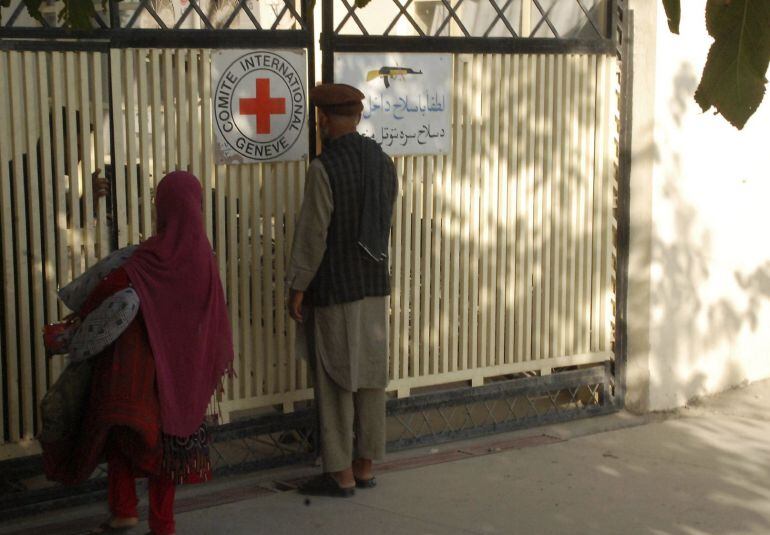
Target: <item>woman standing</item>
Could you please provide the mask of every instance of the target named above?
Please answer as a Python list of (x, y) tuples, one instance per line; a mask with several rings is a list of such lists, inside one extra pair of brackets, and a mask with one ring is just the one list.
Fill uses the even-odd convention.
[(186, 172), (173, 172), (160, 181), (156, 191), (157, 234), (140, 245), (122, 265), (105, 277), (91, 293), (77, 315), (84, 318), (110, 296), (132, 287), (139, 299), (139, 312), (115, 342), (95, 358), (89, 401), (79, 430), (72, 439), (42, 445), (48, 478), (67, 484), (74, 484), (87, 479), (99, 462), (106, 458), (108, 465), (110, 520), (101, 525), (95, 534), (127, 530), (138, 523), (134, 477), (149, 477), (149, 526), (154, 535), (169, 535), (175, 532), (173, 510), (175, 484), (200, 482), (209, 479), (211, 470), (208, 453), (208, 437), (204, 421), (208, 405), (224, 374), (230, 372), (233, 355), (232, 337), (220, 277), (203, 222), (201, 206), (202, 194), (198, 178)]

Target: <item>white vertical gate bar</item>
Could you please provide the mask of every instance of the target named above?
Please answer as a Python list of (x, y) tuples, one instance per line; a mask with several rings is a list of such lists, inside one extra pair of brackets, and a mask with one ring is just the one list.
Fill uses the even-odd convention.
[(164, 172), (168, 173), (178, 168), (176, 145), (174, 138), (176, 131), (176, 123), (174, 109), (174, 53), (171, 49), (167, 48), (163, 50), (163, 107), (166, 163)]
[(581, 353), (585, 352), (586, 334), (591, 310), (586, 306), (590, 299), (586, 296), (590, 288), (586, 287), (587, 270), (586, 245), (589, 240), (590, 233), (588, 225), (587, 206), (589, 199), (589, 184), (591, 180), (591, 174), (589, 160), (590, 116), (588, 89), (591, 77), (589, 58), (581, 55), (579, 67), (581, 78), (580, 93), (580, 143), (579, 192), (578, 205), (579, 209), (578, 222), (578, 249), (577, 253), (578, 263), (577, 301), (578, 305), (576, 318), (577, 338), (577, 345), (576, 352)]
[(488, 337), (489, 319), (489, 290), (491, 279), (489, 275), (490, 262), (489, 257), (489, 222), (491, 215), (489, 208), (489, 197), (491, 166), (491, 157), (490, 152), (494, 150), (491, 143), (492, 120), (489, 105), (492, 99), (491, 84), (492, 68), (492, 57), (486, 53), (483, 57), (482, 70), (482, 77), (479, 81), (480, 97), (479, 124), (479, 137), (476, 144), (476, 152), (479, 159), (477, 187), (479, 194), (478, 213), (476, 219), (478, 227), (477, 251), (479, 262), (478, 267), (477, 316), (477, 341), (474, 347), (477, 352), (476, 367), (488, 367), (488, 350), (490, 346)]
[(464, 145), (464, 131), (466, 118), (465, 91), (465, 79), (468, 69), (468, 63), (463, 56), (456, 57), (454, 97), (454, 118), (453, 122), (454, 138), (454, 145), (451, 177), (448, 183), (451, 187), (447, 199), (451, 212), (450, 234), (451, 238), (451, 268), (450, 272), (451, 286), (450, 292), (451, 310), (448, 332), (448, 337), (450, 344), (450, 371), (460, 370), (459, 334), (461, 330), (460, 325), (460, 260), (462, 221), (461, 213), (462, 185), (464, 174), (462, 164), (462, 153)]
[(251, 225), (250, 187), (252, 182), (251, 171), (252, 165), (241, 165), (236, 167), (239, 175), (238, 180), (239, 185), (238, 198), (238, 250), (230, 253), (228, 261), (238, 266), (238, 283), (240, 292), (239, 301), (240, 331), (241, 340), (240, 345), (240, 356), (241, 366), (238, 381), (242, 398), (250, 397), (251, 393), (250, 385), (252, 373), (253, 354), (251, 345), (252, 313), (250, 295), (251, 273), (252, 274), (249, 237)]
[(554, 243), (553, 272), (554, 289), (553, 304), (553, 318), (551, 346), (551, 354), (556, 357), (564, 355), (563, 342), (564, 316), (563, 307), (563, 297), (566, 290), (566, 282), (563, 277), (564, 269), (562, 239), (564, 224), (563, 165), (564, 143), (563, 130), (565, 122), (563, 117), (564, 113), (564, 56), (560, 55), (555, 58), (556, 64), (554, 86), (554, 119), (553, 123), (554, 135), (553, 167), (554, 173), (552, 200), (554, 207), (553, 218), (554, 232), (552, 238)]
[(116, 211), (114, 223), (118, 239), (118, 249), (126, 246), (130, 237), (126, 230), (127, 223), (125, 170), (126, 154), (125, 150), (126, 144), (125, 124), (126, 118), (124, 111), (122, 72), (122, 51), (118, 50), (110, 50), (111, 73), (112, 107), (111, 111), (113, 123), (113, 144), (115, 152), (112, 156), (113, 160)]
[[(163, 82), (161, 76), (161, 51), (157, 49), (149, 50), (150, 66), (151, 100), (151, 114), (152, 146), (153, 162), (151, 187), (154, 188), (161, 179), (163, 175), (166, 164), (163, 148), (164, 138), (162, 122), (164, 111), (161, 89)], [(210, 198), (210, 194), (206, 197)]]
[(521, 362), (526, 360), (525, 350), (527, 337), (525, 331), (527, 327), (525, 316), (529, 313), (526, 307), (527, 300), (526, 295), (530, 289), (527, 280), (526, 260), (528, 243), (527, 235), (528, 223), (527, 201), (529, 196), (527, 175), (528, 171), (527, 148), (529, 125), (529, 117), (527, 112), (530, 108), (528, 100), (529, 96), (529, 56), (520, 56), (519, 68), (517, 72), (518, 83), (517, 124), (516, 140), (517, 140), (516, 174), (517, 194), (516, 225), (517, 253), (515, 262), (517, 267), (516, 294), (517, 309), (516, 316), (516, 357), (514, 362)]
[[(49, 68), (48, 53), (38, 51), (36, 76), (39, 81), (38, 102), (38, 123), (37, 128), (40, 133), (41, 179), (42, 186), (41, 199), (43, 225), (42, 236), (44, 245), (43, 264), (45, 287), (45, 322), (52, 322), (58, 317), (57, 296), (56, 247), (56, 216), (54, 199), (52, 165), (51, 121), (52, 117), (49, 95)], [(52, 367), (49, 358), (49, 363), (43, 365), (42, 369), (48, 368), (48, 380), (52, 381)], [(0, 129), (0, 137), (5, 140), (9, 139), (4, 131)], [(0, 164), (6, 166), (6, 159), (0, 155)], [(0, 76), (4, 75), (1, 65), (0, 67)], [(0, 100), (0, 114), (3, 104)], [(2, 409), (2, 402), (0, 402), (0, 412)]]
[(89, 53), (81, 51), (78, 55), (79, 91), (80, 124), (81, 178), (81, 207), (83, 232), (82, 230), (84, 249), (83, 254), (85, 262), (85, 267), (89, 267), (95, 263), (96, 254), (95, 237), (95, 217), (93, 197), (92, 176), (94, 171), (93, 164), (93, 146), (91, 112), (92, 95), (90, 88), (90, 82), (92, 78), (89, 62)]
[[(299, 168), (298, 178), (296, 192), (297, 190), (297, 195), (295, 207), (295, 210), (299, 211), (301, 204), (302, 196), (302, 192), (304, 192), (305, 179), (306, 175), (306, 165), (300, 165)], [(307, 389), (309, 382), (308, 362), (303, 358), (299, 363), (299, 380), (300, 378), (299, 387), (301, 389)]]
[(14, 207), (13, 218), (16, 244), (15, 253), (17, 269), (16, 273), (18, 284), (16, 297), (18, 309), (19, 328), (18, 335), (20, 340), (18, 358), (21, 375), (20, 380), (21, 408), (22, 413), (21, 436), (25, 439), (31, 438), (33, 431), (32, 354), (32, 346), (28, 326), (30, 325), (29, 286), (28, 264), (29, 254), (23, 159), (25, 149), (24, 145), (26, 129), (21, 82), (23, 78), (20, 52), (10, 52), (10, 71), (9, 76), (10, 88), (13, 159), (13, 189)]
[[(240, 193), (239, 185), (243, 177), (239, 175), (243, 166), (230, 166), (227, 171), (227, 273), (230, 301), (229, 299), (230, 312), (233, 316), (233, 340), (235, 344), (235, 368), (238, 376), (233, 380), (231, 393), (232, 399), (241, 399), (241, 384), (243, 373), (244, 349), (241, 334), (243, 330), (244, 319), (242, 314), (239, 269), (239, 241), (243, 236), (239, 235), (240, 219), (244, 212), (244, 207)], [(180, 152), (180, 164), (182, 156)]]
[(496, 114), (499, 118), (497, 127), (499, 131), (497, 145), (497, 159), (498, 163), (497, 174), (498, 189), (496, 194), (498, 203), (497, 208), (498, 213), (497, 222), (497, 276), (496, 291), (497, 295), (496, 308), (496, 352), (495, 365), (501, 365), (508, 362), (508, 350), (506, 342), (506, 330), (507, 316), (511, 313), (508, 295), (510, 268), (508, 261), (509, 222), (508, 205), (508, 194), (510, 182), (509, 163), (509, 119), (511, 95), (510, 90), (510, 55), (501, 56), (501, 63), (498, 67), (500, 85), (499, 87)]
[[(5, 368), (5, 385), (8, 403), (7, 411), (8, 419), (4, 427), (8, 434), (10, 442), (17, 442), (20, 438), (18, 357), (22, 345), (17, 335), (17, 313), (15, 303), (17, 290), (14, 263), (13, 230), (11, 182), (12, 176), (9, 172), (9, 162), (16, 159), (16, 154), (6, 141), (0, 144), (0, 212), (0, 233), (2, 233), (2, 257), (4, 293), (4, 321), (3, 330), (6, 335), (3, 356)], [(12, 109), (9, 97), (12, 70), (9, 65), (11, 52), (0, 51), (0, 134), (4, 140), (12, 140), (13, 130), (11, 123)]]
[(543, 194), (545, 198), (545, 203), (543, 215), (543, 241), (544, 245), (543, 258), (543, 312), (542, 349), (540, 358), (549, 358), (554, 356), (551, 333), (553, 328), (553, 311), (552, 290), (554, 267), (552, 254), (553, 244), (553, 186), (554, 180), (553, 129), (554, 71), (554, 56), (549, 55), (545, 58), (545, 83), (543, 87), (543, 93), (545, 97), (545, 114), (543, 118), (545, 133), (545, 140), (543, 168), (544, 181), (543, 186)]
[(263, 232), (262, 236), (263, 242), (263, 271), (262, 275), (263, 293), (263, 316), (266, 334), (265, 339), (266, 366), (265, 373), (266, 394), (273, 394), (277, 393), (276, 384), (276, 352), (274, 320), (274, 302), (273, 298), (274, 282), (273, 264), (274, 260), (273, 241), (273, 218), (275, 213), (273, 188), (276, 178), (275, 164), (266, 164), (263, 174), (262, 210), (263, 222)]
[[(286, 220), (286, 245), (284, 252), (287, 269), (291, 258), (291, 249), (294, 239), (295, 227), (295, 223), (297, 216), (297, 198), (299, 193), (297, 189), (297, 177), (299, 168), (305, 162), (293, 162), (288, 165), (287, 185)], [(295, 322), (289, 319), (286, 326), (287, 336), (287, 364), (288, 368), (287, 375), (287, 391), (293, 391), (298, 389), (297, 372), (297, 357), (295, 343), (296, 326)], [(281, 288), (286, 288), (283, 280), (279, 281)], [(281, 304), (285, 304), (288, 294), (285, 298)], [(286, 310), (285, 305), (283, 310)]]
[(603, 312), (602, 304), (603, 300), (602, 283), (603, 261), (602, 257), (603, 249), (603, 230), (606, 223), (603, 210), (604, 189), (606, 185), (604, 178), (605, 153), (609, 146), (606, 134), (608, 130), (608, 120), (606, 116), (606, 74), (607, 56), (598, 56), (597, 61), (596, 76), (595, 109), (594, 113), (596, 126), (594, 131), (595, 147), (594, 170), (594, 178), (595, 186), (592, 201), (594, 226), (592, 239), (593, 255), (591, 275), (592, 279), (591, 286), (592, 290), (590, 351), (597, 351), (603, 348)]
[(132, 201), (138, 203), (141, 239), (148, 239), (152, 234), (152, 220), (151, 213), (152, 203), (147, 200), (151, 198), (150, 190), (151, 186), (152, 165), (151, 161), (152, 155), (152, 144), (156, 135), (154, 131), (150, 132), (149, 124), (151, 124), (152, 118), (148, 116), (149, 107), (148, 92), (148, 78), (147, 71), (148, 63), (147, 58), (151, 51), (141, 48), (137, 53), (136, 71), (137, 75), (138, 100), (139, 154), (139, 186), (138, 197)]
[(580, 88), (579, 59), (572, 54), (569, 58), (570, 85), (568, 93), (569, 97), (569, 115), (570, 129), (568, 146), (570, 150), (569, 163), (568, 195), (569, 203), (569, 238), (568, 242), (569, 258), (568, 286), (569, 290), (568, 307), (568, 338), (567, 353), (572, 354), (578, 351), (576, 341), (576, 319), (578, 307), (577, 293), (577, 258), (576, 251), (579, 240), (578, 213), (579, 163), (579, 143), (580, 135), (579, 112), (579, 94)]
[(472, 87), (474, 92), (473, 101), (472, 138), (473, 140), (469, 154), (473, 154), (473, 159), (468, 156), (470, 163), (470, 172), (468, 177), (470, 181), (470, 197), (471, 205), (469, 215), (470, 236), (466, 246), (470, 248), (470, 268), (468, 275), (470, 288), (469, 307), (470, 332), (468, 346), (469, 355), (468, 360), (469, 367), (475, 369), (481, 367), (479, 351), (480, 296), (479, 287), (480, 256), (479, 252), (480, 244), (480, 216), (482, 160), (481, 156), (482, 136), (482, 99), (485, 59), (485, 55), (477, 54), (474, 58), (473, 81)]
[(238, 210), (238, 199), (239, 191), (238, 184), (239, 180), (238, 173), (238, 167), (231, 166), (227, 167), (227, 217), (226, 221), (227, 235), (227, 257), (228, 303), (230, 312), (235, 355), (234, 368), (236, 376), (230, 382), (229, 399), (239, 399), (240, 393), (239, 382), (242, 369), (242, 351), (240, 334), (241, 330), (238, 275), (238, 264), (237, 260), (238, 250)]
[[(31, 346), (34, 365), (34, 384), (28, 386), (34, 389), (35, 407), (42, 398), (47, 388), (46, 356), (41, 333), (45, 322), (44, 299), (43, 261), (41, 227), (41, 199), (39, 182), (40, 170), (38, 164), (38, 155), (47, 150), (46, 146), (40, 144), (38, 154), (38, 142), (42, 140), (41, 133), (37, 130), (38, 118), (43, 115), (42, 108), (38, 108), (38, 91), (36, 59), (36, 52), (23, 52), (24, 75), (24, 94), (23, 107), (26, 117), (26, 139), (27, 173), (24, 179), (26, 186), (25, 194), (29, 223), (29, 241), (28, 246), (29, 270), (31, 277), (31, 307), (32, 321), (24, 334), (33, 337)], [(42, 421), (38, 411), (35, 427)], [(29, 430), (34, 433), (34, 428)]]
[(210, 71), (211, 65), (210, 50), (200, 49), (200, 66), (201, 102), (202, 106), (201, 113), (203, 148), (202, 177), (203, 189), (206, 193), (203, 200), (204, 220), (209, 239), (213, 241), (212, 193), (212, 181), (214, 170), (214, 161), (213, 156), (214, 152), (212, 122), (211, 91), (211, 82)]
[(399, 188), (394, 208), (393, 225), (391, 231), (390, 245), (391, 253), (390, 267), (391, 271), (391, 293), (390, 342), (391, 364), (389, 372), (391, 380), (400, 379), (403, 375), (400, 364), (400, 354), (401, 350), (400, 337), (400, 319), (402, 311), (401, 300), (402, 260), (401, 233), (402, 225), (404, 192), (403, 159), (395, 157), (394, 162), (399, 183)]
[(560, 245), (561, 257), (560, 276), (562, 291), (559, 308), (561, 316), (559, 356), (567, 355), (571, 351), (570, 334), (570, 311), (572, 286), (570, 277), (571, 261), (570, 246), (571, 216), (571, 192), (570, 185), (572, 181), (572, 155), (571, 146), (573, 122), (572, 117), (572, 94), (573, 88), (572, 65), (571, 57), (567, 56), (562, 58), (563, 83), (561, 90), (563, 101), (561, 114), (562, 118), (561, 141), (562, 149), (560, 153), (561, 159), (561, 208), (560, 212), (561, 228), (561, 240)]
[[(53, 121), (53, 133), (54, 171), (53, 184), (54, 194), (56, 245), (56, 260), (57, 282), (60, 284), (71, 280), (71, 266), (68, 260), (68, 236), (66, 210), (65, 148), (63, 129), (63, 100), (64, 96), (62, 60), (63, 54), (51, 53), (51, 65)], [(62, 367), (62, 357), (54, 357), (50, 359), (52, 380), (58, 376)], [(66, 308), (62, 302), (57, 300), (59, 316), (64, 317)]]
[(518, 268), (517, 263), (519, 242), (517, 238), (518, 204), (518, 191), (519, 187), (518, 174), (519, 159), (518, 144), (520, 97), (519, 85), (520, 67), (520, 56), (507, 57), (505, 87), (510, 89), (508, 100), (509, 106), (506, 114), (507, 124), (505, 152), (508, 158), (507, 175), (506, 243), (507, 255), (506, 262), (507, 268), (506, 291), (506, 354), (505, 363), (509, 364), (517, 361), (518, 335), (518, 320), (517, 292)]
[(70, 250), (73, 278), (83, 271), (82, 252), (82, 242), (83, 224), (81, 215), (80, 198), (81, 171), (78, 161), (77, 103), (78, 81), (75, 63), (77, 53), (68, 52), (65, 56), (66, 121), (66, 134), (69, 189), (68, 193), (69, 207), (69, 222)]
[(489, 321), (488, 334), (483, 335), (488, 339), (489, 347), (487, 366), (500, 365), (504, 348), (499, 330), (501, 314), (500, 304), (503, 302), (504, 272), (499, 261), (501, 254), (501, 246), (506, 238), (499, 227), (502, 221), (501, 182), (500, 164), (501, 156), (500, 152), (501, 138), (500, 134), (501, 114), (502, 56), (493, 55), (493, 73), (486, 94), (490, 100), (488, 115), (491, 121), (490, 149), (491, 153), (490, 186), (487, 196), (487, 216), (485, 216), (487, 232), (487, 243), (485, 247), (490, 249), (489, 282), (486, 289), (489, 301)]
[(188, 118), (186, 82), (186, 61), (187, 55), (183, 50), (179, 49), (175, 51), (175, 72), (176, 78), (175, 82), (176, 96), (176, 101), (175, 108), (177, 120), (176, 141), (178, 153), (177, 169), (182, 170), (188, 170), (190, 163), (190, 147), (188, 142), (189, 138)]
[[(443, 172), (441, 188), (442, 217), (440, 234), (441, 238), (441, 282), (440, 325), (441, 369), (441, 373), (448, 373), (450, 369), (450, 357), (452, 353), (450, 342), (454, 338), (450, 331), (453, 326), (450, 322), (451, 304), (455, 296), (450, 293), (450, 282), (452, 274), (452, 263), (451, 248), (452, 244), (451, 225), (453, 219), (451, 197), (453, 178), (454, 155), (456, 150), (457, 128), (459, 113), (456, 100), (458, 91), (454, 90), (451, 124), (453, 125), (452, 144), (448, 155), (442, 158), (442, 166)], [(453, 72), (453, 79), (456, 85), (460, 73), (457, 56), (452, 62)]]
[(198, 91), (199, 87), (198, 80), (199, 57), (197, 49), (189, 49), (187, 59), (187, 85), (189, 93), (188, 97), (189, 131), (189, 145), (192, 151), (189, 160), (189, 171), (200, 179), (202, 165), (201, 140), (201, 121), (199, 105), (200, 99)]
[(533, 360), (533, 324), (535, 310), (534, 281), (536, 268), (535, 263), (535, 206), (536, 192), (535, 161), (537, 137), (537, 123), (538, 119), (536, 110), (537, 102), (537, 56), (533, 55), (529, 57), (525, 80), (527, 84), (527, 105), (528, 113), (526, 132), (527, 137), (525, 163), (526, 197), (525, 204), (527, 215), (524, 234), (526, 242), (525, 251), (525, 278), (524, 297), (525, 301), (524, 330), (524, 360)]
[[(103, 75), (102, 63), (104, 55), (100, 53), (91, 54), (93, 87), (92, 102), (93, 108), (94, 142), (93, 148), (95, 167), (100, 170), (99, 176), (103, 178), (107, 176), (105, 163), (106, 159), (104, 128), (105, 112), (104, 108)], [(97, 200), (96, 211), (96, 240), (97, 244), (96, 254), (100, 258), (104, 257), (110, 250), (107, 216), (106, 196), (102, 196)]]
[(130, 243), (135, 244), (139, 242), (140, 238), (138, 199), (139, 193), (137, 171), (137, 140), (136, 125), (137, 121), (136, 98), (136, 81), (134, 65), (136, 51), (128, 48), (123, 55), (124, 65), (125, 115), (126, 137), (126, 200), (128, 215), (128, 230)]
[(402, 270), (403, 274), (402, 300), (401, 349), (401, 365), (402, 377), (409, 377), (413, 376), (414, 369), (410, 366), (412, 354), (410, 346), (410, 317), (413, 312), (412, 291), (411, 279), (412, 255), (411, 239), (412, 233), (412, 214), (414, 210), (414, 157), (406, 156), (404, 160), (404, 198), (405, 196), (403, 215), (402, 239), (404, 245)]
[(411, 235), (408, 243), (412, 253), (410, 270), (411, 276), (411, 283), (409, 288), (411, 309), (411, 320), (408, 325), (410, 338), (410, 376), (420, 376), (420, 346), (419, 342), (420, 332), (421, 304), (420, 294), (421, 254), (421, 220), (423, 216), (423, 201), (422, 188), (423, 184), (422, 157), (414, 157), (412, 161), (413, 176), (411, 180), (412, 186), (411, 197), (413, 202), (411, 220)]
[(610, 58), (607, 67), (607, 82), (604, 89), (606, 93), (606, 119), (609, 130), (603, 141), (611, 147), (605, 152), (606, 162), (604, 166), (605, 186), (603, 205), (606, 224), (604, 231), (604, 261), (603, 290), (602, 300), (604, 308), (603, 335), (604, 350), (609, 351), (612, 343), (614, 318), (613, 301), (616, 295), (613, 288), (614, 272), (613, 267), (616, 253), (614, 237), (617, 233), (617, 226), (614, 214), (618, 163), (618, 146), (620, 133), (617, 122), (618, 106), (618, 98), (620, 93), (619, 68), (618, 61), (614, 58)]
[(254, 316), (252, 320), (252, 348), (255, 360), (253, 368), (254, 374), (252, 381), (253, 386), (252, 395), (259, 396), (264, 394), (264, 370), (266, 355), (264, 350), (266, 334), (263, 327), (264, 318), (262, 290), (262, 279), (265, 273), (262, 265), (265, 261), (265, 255), (262, 247), (263, 219), (261, 207), (261, 195), (263, 180), (263, 166), (254, 166), (254, 174), (252, 178), (251, 198), (250, 203), (252, 214), (250, 229), (251, 233), (251, 256), (252, 260), (251, 271), (251, 309)]
[(469, 366), (469, 345), (468, 340), (470, 332), (470, 278), (476, 275), (471, 273), (470, 254), (471, 227), (470, 218), (472, 199), (471, 185), (473, 136), (472, 124), (474, 95), (472, 83), (475, 72), (475, 56), (471, 56), (466, 66), (464, 82), (464, 104), (463, 125), (465, 144), (462, 159), (462, 173), (460, 177), (462, 188), (461, 228), (462, 232), (460, 240), (461, 246), (461, 268), (460, 335), (460, 369), (465, 371)]
[(435, 367), (432, 373), (445, 373), (448, 369), (448, 348), (443, 337), (448, 326), (445, 322), (448, 305), (448, 273), (447, 269), (449, 262), (444, 263), (443, 259), (448, 257), (448, 234), (446, 230), (446, 221), (447, 217), (446, 206), (447, 202), (445, 190), (449, 171), (448, 161), (446, 155), (441, 155), (436, 158), (437, 181), (434, 187), (436, 220), (433, 226), (433, 285), (432, 289), (433, 301), (433, 312), (431, 324), (432, 343), (435, 353), (434, 357)]
[(273, 291), (274, 299), (273, 308), (275, 315), (276, 358), (277, 374), (277, 393), (287, 392), (287, 365), (286, 322), (287, 316), (285, 304), (285, 251), (288, 245), (285, 239), (286, 203), (285, 197), (288, 163), (281, 163), (276, 165), (275, 187), (274, 192), (275, 218), (274, 230), (275, 256), (274, 260), (275, 266), (275, 273), (273, 279), (274, 287)]
[(433, 264), (432, 259), (433, 250), (432, 235), (432, 227), (437, 221), (434, 211), (435, 158), (431, 156), (420, 158), (420, 170), (422, 177), (422, 202), (423, 206), (422, 219), (422, 242), (420, 287), (421, 293), (421, 309), (420, 326), (418, 331), (421, 344), (420, 363), (419, 375), (427, 375), (432, 367), (432, 349), (431, 316), (432, 308), (431, 295), (433, 279), (431, 269)]
[(533, 204), (532, 244), (533, 258), (532, 283), (532, 315), (533, 319), (531, 360), (539, 360), (542, 356), (542, 316), (543, 312), (542, 299), (543, 239), (543, 214), (545, 177), (543, 173), (544, 153), (544, 111), (545, 89), (544, 70), (545, 56), (539, 55), (534, 57), (534, 69), (532, 83), (535, 111), (534, 130), (531, 166), (532, 164)]
[(215, 205), (216, 203), (215, 244), (216, 254), (222, 281), (226, 293), (227, 291), (226, 266), (227, 255), (226, 250), (226, 239), (225, 210), (226, 188), (226, 167), (217, 165), (215, 168)]
[(585, 94), (586, 115), (585, 138), (586, 144), (584, 152), (586, 162), (585, 171), (585, 200), (583, 204), (585, 213), (584, 252), (584, 278), (583, 282), (584, 296), (582, 315), (584, 323), (583, 332), (583, 343), (580, 349), (581, 353), (590, 353), (592, 289), (591, 285), (593, 264), (592, 257), (592, 243), (594, 231), (593, 209), (594, 205), (596, 116), (595, 112), (596, 104), (596, 74), (597, 68), (596, 55), (589, 55), (587, 59)]
[(431, 234), (431, 265), (429, 273), (430, 288), (428, 292), (428, 304), (430, 311), (428, 322), (428, 333), (430, 337), (431, 359), (431, 366), (428, 371), (429, 374), (436, 374), (440, 373), (443, 349), (440, 345), (441, 305), (441, 271), (442, 239), (441, 231), (443, 222), (443, 182), (445, 178), (444, 169), (444, 158), (441, 154), (430, 160), (431, 164), (427, 175), (431, 181), (431, 192), (433, 221), (430, 228)]

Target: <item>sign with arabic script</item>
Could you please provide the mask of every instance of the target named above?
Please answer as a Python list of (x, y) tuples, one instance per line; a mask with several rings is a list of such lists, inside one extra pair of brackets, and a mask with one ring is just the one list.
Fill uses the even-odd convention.
[(308, 155), (307, 116), (306, 63), (304, 50), (220, 50), (213, 54), (211, 74), (212, 79), (214, 127), (216, 142), (217, 162), (223, 164), (234, 164), (302, 160)]
[(389, 155), (448, 154), (451, 148), (451, 95), (452, 61), (451, 54), (349, 53), (335, 55), (335, 81), (348, 84), (358, 88), (366, 95), (359, 132), (376, 140)]

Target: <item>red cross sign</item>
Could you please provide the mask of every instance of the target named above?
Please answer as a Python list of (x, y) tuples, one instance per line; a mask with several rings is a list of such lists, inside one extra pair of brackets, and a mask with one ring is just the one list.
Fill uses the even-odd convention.
[(266, 78), (256, 78), (256, 98), (243, 98), (239, 100), (239, 113), (242, 115), (255, 115), (257, 123), (257, 134), (271, 134), (271, 116), (274, 114), (286, 114), (286, 98), (270, 98), (270, 80)]

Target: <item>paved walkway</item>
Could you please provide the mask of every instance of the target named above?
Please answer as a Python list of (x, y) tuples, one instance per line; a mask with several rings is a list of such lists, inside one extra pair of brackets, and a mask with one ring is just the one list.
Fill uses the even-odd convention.
[[(359, 491), (353, 499), (306, 499), (295, 492), (283, 490), (297, 477), (310, 473), (307, 467), (226, 479), (208, 485), (183, 489), (178, 496), (177, 526), (179, 535), (301, 534), (430, 535), (475, 534), (672, 534), (770, 534), (770, 382), (762, 382), (718, 396), (676, 413), (640, 417), (624, 414), (502, 435), (389, 457), (381, 472), (378, 489)], [(43, 518), (25, 519), (0, 527), (0, 533), (36, 534), (81, 533), (105, 517), (104, 505), (70, 509)], [(145, 521), (131, 533), (146, 533)]]

